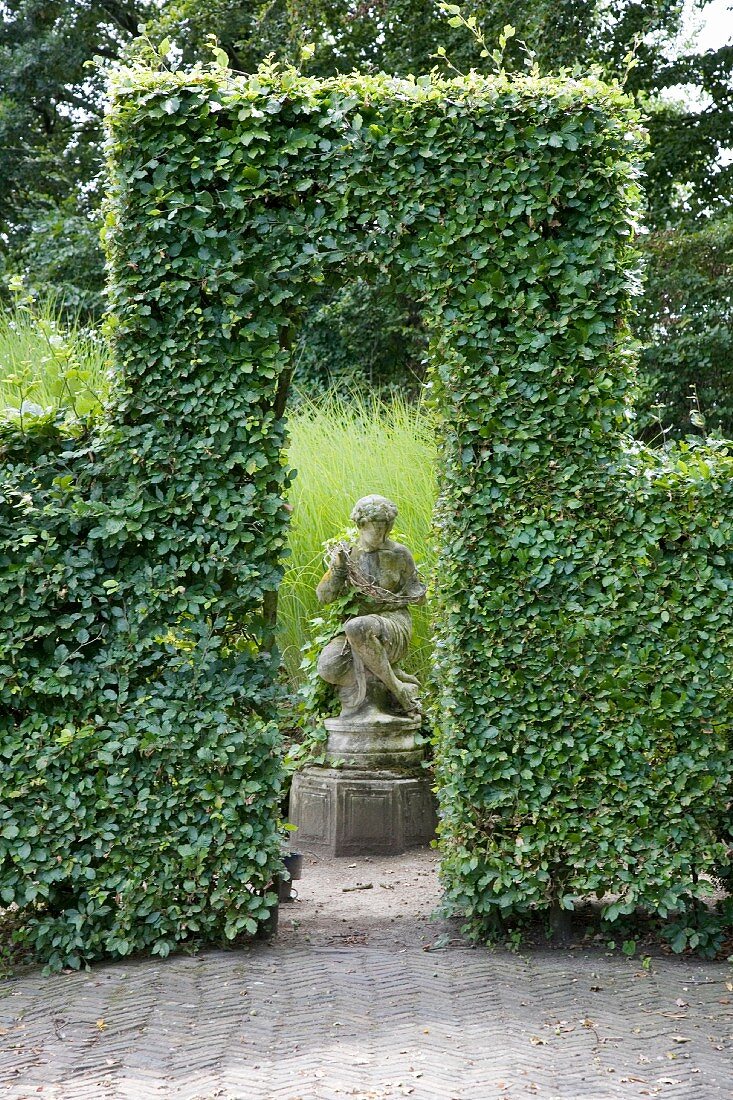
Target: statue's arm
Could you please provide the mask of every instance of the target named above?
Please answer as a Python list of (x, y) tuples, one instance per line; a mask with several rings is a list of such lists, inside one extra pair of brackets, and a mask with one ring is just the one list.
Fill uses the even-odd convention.
[(400, 594), (408, 597), (411, 603), (419, 604), (424, 603), (427, 589), (426, 585), (420, 580), (414, 560), (409, 551), (405, 547), (404, 552), (404, 563), (402, 573), (402, 582)]
[(337, 552), (333, 557), (329, 568), (320, 581), (316, 589), (316, 594), (320, 603), (325, 604), (333, 602), (346, 592), (348, 585), (348, 572), (346, 560), (342, 553)]

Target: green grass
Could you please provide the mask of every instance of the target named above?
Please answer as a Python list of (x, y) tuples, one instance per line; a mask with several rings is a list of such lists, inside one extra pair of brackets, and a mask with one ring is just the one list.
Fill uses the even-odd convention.
[(19, 417), (68, 409), (80, 416), (98, 412), (108, 392), (110, 379), (110, 358), (108, 349), (100, 334), (82, 328), (76, 324), (63, 322), (52, 300), (39, 304), (21, 303), (12, 308), (0, 311), (0, 416)]
[[(423, 579), (429, 579), (432, 567), (430, 524), (436, 493), (436, 457), (433, 424), (425, 408), (396, 398), (388, 403), (367, 399), (334, 397), (317, 402), (305, 402), (297, 406), (289, 417), (290, 445), (287, 460), (298, 473), (288, 494), (292, 510), (289, 544), (290, 554), (278, 604), (279, 642), (289, 682), (298, 687), (302, 677), (299, 671), (301, 647), (308, 636), (308, 620), (320, 611), (314, 590), (323, 573), (323, 543), (350, 525), (349, 515), (356, 499), (377, 492), (395, 501), (399, 510), (394, 535), (412, 550)], [(413, 609), (414, 635), (407, 667), (422, 679), (427, 675), (430, 653), (429, 609), (425, 607)]]

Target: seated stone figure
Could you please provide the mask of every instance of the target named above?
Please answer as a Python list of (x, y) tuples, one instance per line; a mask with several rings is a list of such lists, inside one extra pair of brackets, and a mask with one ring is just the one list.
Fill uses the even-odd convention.
[(420, 580), (410, 550), (388, 537), (397, 515), (397, 506), (383, 496), (371, 495), (358, 500), (350, 516), (359, 531), (358, 542), (352, 548), (341, 542), (333, 553), (329, 568), (317, 587), (318, 601), (328, 604), (351, 590), (357, 592), (360, 613), (344, 623), (344, 633), (329, 642), (319, 657), (318, 672), (324, 680), (339, 687), (343, 717), (369, 720), (401, 713), (413, 718), (419, 714), (418, 681), (396, 667), (408, 650), (412, 629), (409, 605), (424, 602), (426, 589)]

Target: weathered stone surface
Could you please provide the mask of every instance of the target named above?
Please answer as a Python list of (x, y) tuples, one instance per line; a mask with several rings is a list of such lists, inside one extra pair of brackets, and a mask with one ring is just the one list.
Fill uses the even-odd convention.
[(318, 672), (323, 679), (337, 688), (342, 706), (341, 716), (369, 724), (376, 715), (390, 716), (405, 715), (413, 717), (419, 714), (418, 680), (397, 666), (407, 653), (412, 629), (409, 607), (424, 602), (426, 587), (419, 578), (413, 558), (408, 548), (388, 538), (398, 512), (396, 505), (383, 496), (371, 495), (358, 500), (350, 516), (359, 529), (355, 546), (342, 541), (333, 550), (327, 571), (316, 590), (319, 601), (326, 605), (350, 593), (360, 608), (343, 622), (343, 631), (328, 643), (319, 657)]
[(399, 854), (410, 848), (428, 843), (434, 834), (436, 821), (435, 802), (428, 777), (422, 773), (399, 775), (389, 771), (321, 768), (313, 766), (294, 774), (290, 802), (290, 821), (298, 828), (294, 842), (300, 850), (321, 852), (334, 856), (375, 854)]
[[(510, 1100), (730, 1100), (733, 1035), (728, 964), (656, 954), (648, 971), (635, 959), (578, 944), (571, 952), (522, 946), (521, 954), (464, 943), (455, 927), (425, 920), (438, 893), (428, 878), (416, 878), (414, 858), (336, 868), (313, 856), (298, 887), (303, 901), (283, 909), (281, 923), (298, 925), (272, 943), (159, 958), (95, 964), (91, 970), (47, 976), (33, 968), (0, 985), (0, 1096), (5, 1100), (361, 1100)], [(412, 885), (412, 904), (403, 897), (400, 918), (382, 923), (372, 909), (380, 894), (390, 899), (400, 892), (380, 889), (387, 866)], [(372, 891), (342, 894), (343, 883), (374, 879)], [(343, 924), (340, 916), (347, 901), (356, 918)]]
[(405, 769), (418, 769), (424, 756), (422, 748), (416, 745), (415, 738), (420, 728), (420, 719), (403, 718), (381, 715), (368, 723), (348, 716), (341, 715), (334, 718), (326, 719), (324, 724), (328, 732), (327, 750), (330, 760), (345, 768), (384, 769), (395, 771), (401, 774)]
[(351, 516), (359, 531), (356, 544), (339, 543), (332, 552), (329, 567), (317, 588), (318, 601), (328, 604), (350, 593), (358, 609), (319, 655), (318, 671), (323, 679), (337, 687), (342, 707), (340, 716), (326, 720), (328, 759), (334, 767), (310, 767), (294, 775), (290, 803), (290, 822), (298, 827), (297, 847), (335, 855), (398, 854), (429, 841), (434, 836), (436, 813), (430, 782), (420, 767), (424, 753), (415, 741), (421, 725), (417, 680), (398, 666), (407, 651), (411, 633), (410, 605), (424, 601), (426, 588), (419, 578), (410, 550), (388, 538), (398, 512), (395, 503), (372, 494), (357, 501)]

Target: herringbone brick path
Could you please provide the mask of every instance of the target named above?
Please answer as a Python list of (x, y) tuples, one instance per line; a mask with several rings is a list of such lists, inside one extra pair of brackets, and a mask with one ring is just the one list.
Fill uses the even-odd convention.
[(629, 960), (549, 951), (526, 958), (462, 947), (426, 952), (421, 949), (256, 947), (247, 952), (209, 952), (200, 957), (104, 966), (85, 974), (27, 978), (7, 984), (0, 1005), (0, 1096), (15, 1100), (41, 1096), (48, 1100), (202, 1098), (269, 1100), (334, 1100), (411, 1097), (415, 1100), (521, 1100), (525, 1098), (581, 1100), (659, 1096), (671, 1100), (729, 1100), (733, 1094), (733, 995), (726, 996), (726, 966), (661, 959), (648, 974)]
[[(312, 866), (303, 878), (300, 905), (283, 907), (281, 937), (273, 944), (167, 960), (98, 965), (91, 972), (44, 977), (35, 972), (0, 985), (0, 1100), (214, 1100), (393, 1100), (609, 1100), (660, 1097), (664, 1100), (731, 1100), (733, 1096), (733, 985), (730, 966), (676, 958), (656, 958), (648, 972), (636, 960), (578, 949), (533, 951), (520, 956), (470, 947), (453, 934), (441, 934), (425, 920), (438, 894), (433, 854), (341, 864), (334, 884), (333, 869)], [(373, 881), (366, 892), (342, 892), (344, 883)]]

